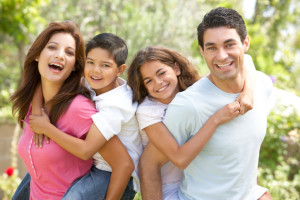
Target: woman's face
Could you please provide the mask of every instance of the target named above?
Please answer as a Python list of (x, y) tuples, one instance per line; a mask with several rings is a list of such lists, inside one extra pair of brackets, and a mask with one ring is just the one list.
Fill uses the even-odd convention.
[(35, 59), (38, 63), (38, 68), (41, 78), (42, 84), (47, 82), (53, 84), (57, 84), (62, 85), (64, 81), (68, 78), (73, 69), (75, 71), (75, 65), (76, 59), (75, 55), (76, 49), (76, 45), (75, 40), (71, 34), (61, 32), (63, 33), (57, 33), (52, 36), (42, 51), (40, 55)]
[(179, 76), (180, 72), (179, 68), (175, 66), (174, 68), (171, 67), (158, 61), (151, 61), (142, 65), (141, 69), (140, 70), (144, 84), (150, 96), (165, 104), (169, 104), (173, 99), (175, 96), (179, 91), (178, 81), (177, 76)]

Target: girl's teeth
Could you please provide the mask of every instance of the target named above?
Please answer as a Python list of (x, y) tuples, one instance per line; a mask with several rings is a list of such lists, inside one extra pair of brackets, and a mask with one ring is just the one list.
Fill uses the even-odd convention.
[(164, 90), (167, 86), (164, 87), (158, 90), (158, 92), (160, 92)]

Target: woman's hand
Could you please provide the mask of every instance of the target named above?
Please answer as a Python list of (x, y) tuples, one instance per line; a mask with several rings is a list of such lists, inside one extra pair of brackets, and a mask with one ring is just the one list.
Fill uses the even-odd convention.
[(45, 131), (50, 123), (51, 126), (51, 124), (48, 116), (45, 112), (43, 108), (42, 110), (42, 114), (41, 116), (37, 115), (30, 115), (29, 118), (30, 119), (29, 121), (31, 129), (34, 133), (39, 134), (43, 134), (47, 131)]

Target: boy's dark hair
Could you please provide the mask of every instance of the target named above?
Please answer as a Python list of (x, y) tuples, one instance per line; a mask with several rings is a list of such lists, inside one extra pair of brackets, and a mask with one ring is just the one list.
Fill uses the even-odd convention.
[(91, 50), (95, 48), (99, 48), (107, 50), (112, 56), (118, 67), (119, 67), (127, 62), (126, 61), (128, 55), (128, 51), (127, 46), (124, 40), (116, 35), (115, 35), (111, 33), (102, 33), (97, 35), (89, 41), (86, 45), (85, 55), (87, 56), (87, 55)]
[(204, 43), (203, 41), (204, 33), (207, 29), (214, 28), (222, 27), (224, 26), (230, 28), (235, 29), (239, 35), (242, 43), (245, 39), (247, 35), (247, 31), (245, 25), (245, 23), (241, 15), (236, 11), (232, 9), (222, 7), (218, 7), (218, 8), (212, 10), (204, 16), (203, 20), (199, 25), (197, 28), (198, 42), (198, 43), (204, 51)]

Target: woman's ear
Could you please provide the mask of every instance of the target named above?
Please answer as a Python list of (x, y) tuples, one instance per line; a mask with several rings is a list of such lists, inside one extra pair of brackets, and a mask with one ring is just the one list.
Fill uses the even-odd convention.
[(39, 61), (39, 57), (36, 57), (35, 60), (37, 63)]
[(124, 64), (119, 67), (119, 72), (117, 74), (118, 77), (122, 75), (126, 68), (126, 64)]

